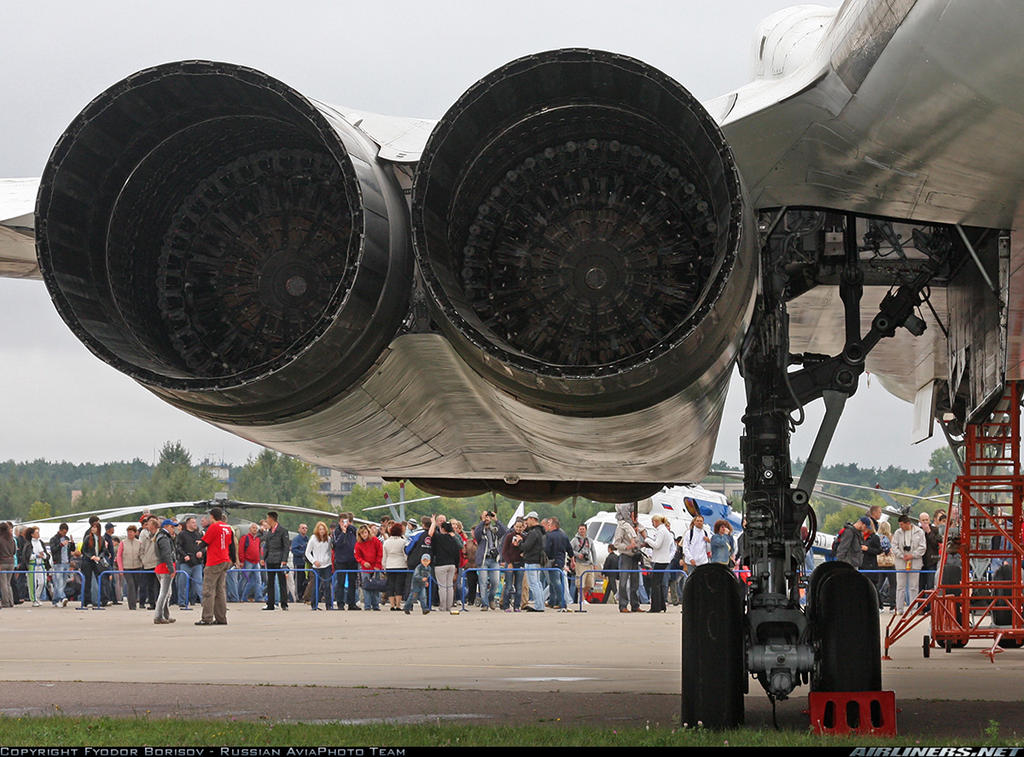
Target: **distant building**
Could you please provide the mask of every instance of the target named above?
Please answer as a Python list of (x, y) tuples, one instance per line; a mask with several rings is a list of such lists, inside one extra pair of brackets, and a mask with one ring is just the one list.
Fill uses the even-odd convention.
[(233, 482), (230, 466), (224, 462), (214, 463), (209, 460), (205, 460), (200, 466), (200, 470), (223, 484), (228, 485)]
[(80, 489), (72, 489), (71, 492), (71, 504), (75, 504), (83, 495), (83, 491)]
[(327, 497), (329, 506), (333, 509), (337, 509), (341, 507), (345, 497), (352, 491), (355, 486), (360, 486), (366, 488), (382, 488), (384, 484), (383, 478), (372, 476), (363, 476), (348, 472), (319, 466), (316, 471), (320, 481), (319, 489), (320, 493)]

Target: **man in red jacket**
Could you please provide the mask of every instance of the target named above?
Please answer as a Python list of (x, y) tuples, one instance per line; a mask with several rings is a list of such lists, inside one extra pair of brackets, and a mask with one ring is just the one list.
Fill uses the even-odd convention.
[(225, 521), (225, 517), (220, 507), (213, 507), (210, 512), (213, 520), (202, 539), (206, 546), (206, 562), (202, 598), (202, 617), (195, 625), (227, 625), (226, 615), (227, 609), (226, 582), (227, 573), (234, 561), (234, 533)]
[(240, 544), (239, 567), (245, 569), (244, 582), (240, 598), (241, 601), (253, 601), (253, 598), (263, 599), (263, 591), (260, 564), (262, 552), (262, 546), (259, 534), (259, 526), (255, 523), (251, 523), (249, 533), (242, 537)]

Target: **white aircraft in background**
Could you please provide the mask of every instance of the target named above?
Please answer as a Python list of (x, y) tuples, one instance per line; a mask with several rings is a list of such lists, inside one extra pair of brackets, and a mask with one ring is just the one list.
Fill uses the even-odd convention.
[[(682, 536), (696, 514), (703, 516), (709, 532), (716, 521), (723, 519), (728, 521), (733, 528), (732, 535), (735, 540), (742, 532), (742, 515), (732, 509), (724, 494), (706, 489), (699, 485), (669, 487), (651, 497), (638, 502), (638, 523), (649, 530), (652, 526), (651, 516), (658, 514), (667, 518), (669, 528), (675, 537)], [(588, 536), (594, 543), (598, 566), (603, 564), (614, 536), (617, 520), (614, 511), (601, 511), (585, 521)], [(565, 530), (572, 536), (570, 529)]]

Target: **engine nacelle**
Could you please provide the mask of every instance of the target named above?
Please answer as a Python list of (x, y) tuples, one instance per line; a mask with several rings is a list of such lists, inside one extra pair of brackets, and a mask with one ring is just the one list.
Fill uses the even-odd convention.
[(87, 106), (58, 141), (42, 177), (37, 206), (37, 248), (41, 271), (60, 315), (92, 352), (173, 403), (206, 420), (238, 424), (267, 423), (312, 412), (354, 384), (370, 368), (398, 330), (408, 310), (413, 272), (405, 201), (393, 178), (376, 161), (376, 146), (327, 106), (316, 104), (275, 79), (250, 68), (192, 60), (143, 70), (108, 89)]
[(593, 416), (618, 414), (647, 408), (696, 384), (726, 354), (734, 354), (752, 299), (757, 264), (755, 240), (738, 173), (725, 139), (705, 109), (680, 85), (656, 69), (626, 56), (589, 50), (568, 49), (528, 56), (503, 66), (473, 85), (440, 120), (424, 150), (413, 189), (414, 248), (433, 302), (435, 319), (463, 358), (484, 377), (526, 403), (564, 415)]
[[(709, 465), (734, 359), (751, 311), (757, 264), (756, 240), (733, 157), (714, 121), (685, 89), (659, 71), (625, 56), (582, 50), (560, 50), (516, 60), (476, 83), (437, 124), (416, 169), (412, 201), (415, 265), (408, 204), (391, 167), (368, 135), (334, 110), (257, 71), (220, 63), (184, 61), (144, 70), (111, 87), (85, 108), (58, 142), (41, 180), (36, 223), (39, 264), (58, 312), (90, 350), (173, 405), (240, 436), (322, 466), (420, 482), (427, 489), (462, 495), (487, 489), (530, 500), (585, 496), (618, 502), (649, 496), (664, 483), (696, 480)], [(427, 290), (412, 303), (417, 267)]]

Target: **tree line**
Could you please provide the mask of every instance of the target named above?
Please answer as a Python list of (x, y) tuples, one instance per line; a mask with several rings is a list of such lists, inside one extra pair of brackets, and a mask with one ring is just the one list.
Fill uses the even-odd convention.
[[(151, 465), (137, 458), (133, 461), (101, 464), (88, 463), (78, 464), (40, 460), (26, 462), (0, 461), (0, 518), (16, 520), (35, 519), (79, 512), (127, 507), (141, 507), (157, 503), (197, 501), (210, 498), (227, 487), (200, 464), (194, 463), (190, 453), (180, 442), (168, 442), (163, 445), (157, 464)], [(230, 468), (232, 481), (228, 494), (235, 499), (299, 505), (307, 507), (326, 508), (326, 498), (318, 493), (318, 480), (313, 467), (292, 458), (267, 450), (242, 465)], [(75, 489), (82, 493), (72, 503), (72, 493)]]
[[(321, 493), (315, 466), (266, 449), (243, 465), (231, 467), (231, 487), (213, 477), (202, 465), (194, 463), (188, 450), (178, 442), (165, 442), (155, 466), (136, 458), (129, 462), (75, 464), (40, 460), (28, 462), (0, 461), (0, 519), (25, 520), (93, 510), (123, 507), (139, 507), (165, 502), (187, 502), (207, 499), (225, 488), (232, 499), (329, 510), (326, 497)], [(856, 462), (824, 466), (820, 478), (865, 486), (876, 486), (914, 494), (935, 484), (931, 494), (947, 494), (958, 470), (950, 452), (940, 448), (933, 453), (927, 470), (913, 471), (893, 465), (885, 468), (860, 467)], [(439, 498), (407, 505), (406, 516), (413, 519), (439, 512), (473, 526), (483, 509), (495, 510), (502, 521), (508, 521), (520, 502), (502, 495), (487, 494), (468, 498)], [(387, 501), (397, 504), (400, 498), (399, 483), (390, 481), (382, 488), (357, 486), (345, 499), (341, 509), (368, 520), (378, 520), (387, 510), (364, 510)], [(611, 505), (581, 498), (554, 504), (525, 501), (524, 508), (557, 518), (570, 529)], [(864, 510), (816, 496), (811, 500), (817, 513), (820, 530), (833, 533)], [(876, 492), (827, 484), (825, 490), (869, 504), (888, 505)], [(316, 518), (282, 514), (282, 523), (290, 529)], [(429, 496), (427, 492), (407, 483), (404, 498), (411, 500)], [(911, 504), (914, 513), (940, 506), (897, 498), (900, 504)], [(739, 470), (719, 461), (714, 469)], [(803, 461), (794, 462), (794, 477), (802, 470)], [(741, 510), (741, 497), (733, 497), (733, 508)], [(71, 491), (80, 490), (81, 496), (72, 504)]]

